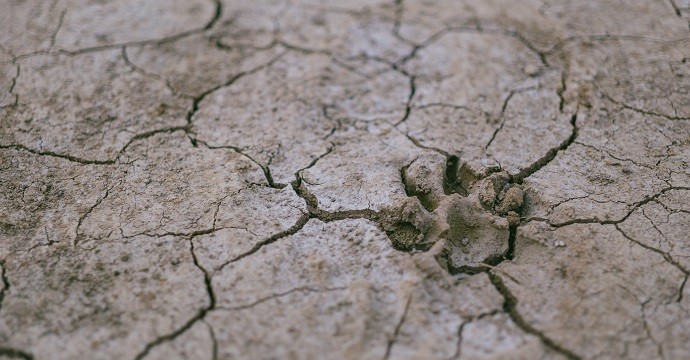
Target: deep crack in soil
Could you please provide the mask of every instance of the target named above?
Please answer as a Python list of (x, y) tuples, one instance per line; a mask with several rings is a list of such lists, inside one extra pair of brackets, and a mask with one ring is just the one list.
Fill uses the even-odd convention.
[(690, 6), (682, 1), (559, 1), (515, 3), (375, 0), (347, 3), (304, 0), (269, 3), (210, 0), (155, 2), (48, 2), (31, 0), (0, 5), (0, 292), (0, 357), (27, 359), (117, 358), (150, 359), (302, 358), (413, 359), (500, 358), (682, 358), (690, 352), (690, 296), (686, 295), (690, 264), (690, 126), (689, 84)]

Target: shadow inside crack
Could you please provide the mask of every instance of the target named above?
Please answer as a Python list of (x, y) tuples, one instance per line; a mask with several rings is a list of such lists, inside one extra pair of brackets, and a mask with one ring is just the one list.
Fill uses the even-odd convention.
[(457, 156), (453, 155), (447, 158), (443, 182), (444, 193), (448, 195), (455, 193), (459, 194), (463, 196), (467, 196), (472, 185), (477, 182), (480, 178), (470, 170), (460, 163), (460, 160)]
[(485, 265), (496, 265), (504, 259), (509, 249), (510, 230), (508, 221), (504, 218), (485, 211), (475, 196), (462, 198), (454, 196), (451, 201), (445, 209), (447, 229), (440, 235), (445, 241), (445, 247), (437, 259), (444, 268), (452, 274), (473, 274), (486, 270)]

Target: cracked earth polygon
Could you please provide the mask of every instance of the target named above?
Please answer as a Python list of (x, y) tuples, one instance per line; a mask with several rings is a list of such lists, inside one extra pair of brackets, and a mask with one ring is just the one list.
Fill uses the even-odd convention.
[(690, 115), (690, 2), (683, 0), (522, 0), (518, 1), (334, 0), (145, 0), (0, 0), (0, 359), (681, 359), (690, 353)]

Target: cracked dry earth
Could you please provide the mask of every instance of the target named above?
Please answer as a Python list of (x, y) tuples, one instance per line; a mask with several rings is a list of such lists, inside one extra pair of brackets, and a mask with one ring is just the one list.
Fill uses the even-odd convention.
[(687, 358), (690, 351), (690, 152), (690, 3), (686, 0), (456, 1), (182, 0), (160, 1), (112, 0), (0, 0), (0, 358), (39, 359), (483, 359), (495, 358), (542, 359)]

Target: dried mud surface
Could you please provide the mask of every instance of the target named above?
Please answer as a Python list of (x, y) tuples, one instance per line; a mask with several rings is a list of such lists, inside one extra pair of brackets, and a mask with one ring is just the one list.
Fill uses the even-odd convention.
[(690, 129), (690, 3), (686, 0), (575, 1), (281, 0), (238, 1), (222, 0), (137, 1), (133, 0), (0, 0), (0, 358), (39, 359), (488, 359), (679, 359), (690, 353)]

